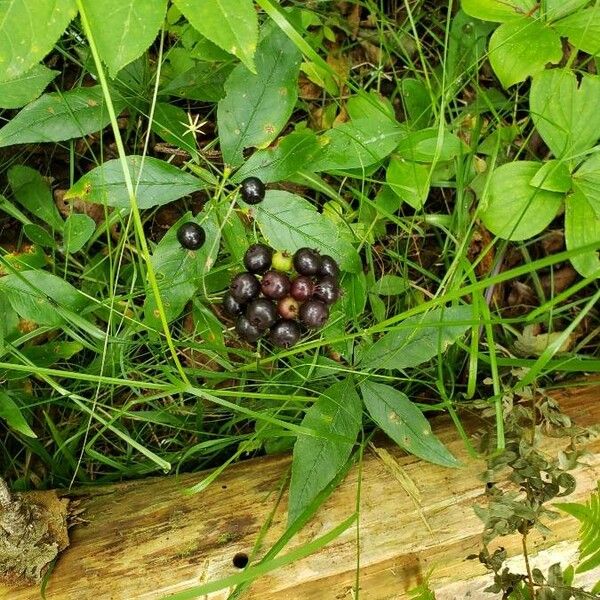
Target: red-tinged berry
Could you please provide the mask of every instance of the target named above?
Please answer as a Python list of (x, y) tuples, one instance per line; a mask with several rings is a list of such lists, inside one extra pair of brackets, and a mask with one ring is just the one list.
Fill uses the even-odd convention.
[(240, 304), (244, 304), (259, 296), (261, 286), (257, 278), (252, 273), (240, 273), (233, 278), (230, 285), (230, 292), (234, 299)]
[(320, 256), (318, 252), (309, 248), (300, 248), (294, 255), (293, 260), (294, 268), (300, 275), (311, 276), (316, 275), (320, 266)]
[(273, 250), (264, 244), (254, 244), (249, 247), (244, 256), (244, 265), (249, 272), (257, 274), (261, 274), (267, 271), (271, 266), (273, 254)]
[(258, 298), (250, 303), (247, 308), (245, 315), (252, 325), (256, 326), (259, 330), (264, 331), (274, 324), (277, 319), (277, 310), (273, 302), (265, 298)]
[(327, 276), (318, 281), (315, 286), (314, 293), (314, 298), (328, 304), (332, 304), (337, 301), (340, 295), (340, 289), (337, 281), (333, 277)]
[(277, 311), (282, 318), (287, 319), (296, 319), (298, 316), (300, 306), (298, 301), (291, 296), (287, 296), (287, 297), (280, 299), (277, 305)]
[(289, 348), (294, 345), (299, 341), (301, 333), (298, 323), (292, 320), (282, 319), (277, 322), (270, 330), (269, 340), (276, 346), (284, 348)]
[(277, 271), (271, 270), (266, 273), (262, 278), (261, 285), (262, 292), (267, 298), (274, 299), (278, 299), (283, 298), (289, 294), (290, 288), (290, 281), (287, 275), (284, 274)]
[(311, 329), (317, 329), (323, 326), (327, 322), (329, 315), (328, 307), (323, 302), (316, 300), (309, 300), (300, 307), (299, 316), (302, 323)]
[(291, 296), (299, 302), (303, 302), (311, 298), (314, 292), (315, 284), (311, 278), (303, 275), (301, 275), (292, 280), (290, 292)]

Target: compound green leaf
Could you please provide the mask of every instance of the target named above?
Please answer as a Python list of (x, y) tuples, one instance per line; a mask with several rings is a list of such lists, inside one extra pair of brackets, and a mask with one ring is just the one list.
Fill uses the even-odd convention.
[(58, 71), (51, 70), (43, 65), (34, 65), (30, 70), (14, 79), (8, 81), (0, 82), (0, 108), (12, 109), (21, 107), (35, 100), (56, 76)]

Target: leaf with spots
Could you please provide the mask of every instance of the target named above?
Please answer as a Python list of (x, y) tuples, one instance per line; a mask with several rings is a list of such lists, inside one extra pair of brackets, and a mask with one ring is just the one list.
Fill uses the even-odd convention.
[(244, 64), (238, 65), (230, 74), (225, 84), (226, 95), (218, 104), (217, 118), (221, 148), (225, 161), (232, 166), (239, 166), (243, 161), (243, 149), (250, 147), (265, 147), (273, 141), (286, 124), (293, 111), (297, 98), (297, 83), (301, 58), (301, 54), (292, 41), (279, 28), (272, 28), (270, 33), (263, 38), (259, 45), (255, 55), (256, 73), (252, 74)]
[(349, 377), (334, 384), (322, 393), (316, 401), (307, 411), (302, 422), (302, 426), (315, 432), (315, 435), (299, 434), (294, 447), (288, 509), (288, 522), (292, 523), (316, 498), (321, 491), (332, 481), (349, 459), (361, 426), (361, 404), (353, 379)]
[(364, 404), (373, 420), (391, 439), (408, 452), (433, 463), (448, 467), (456, 467), (461, 466), (459, 462), (433, 433), (429, 423), (417, 406), (403, 393), (387, 385), (365, 381), (360, 386)]
[(167, 0), (81, 0), (88, 19), (92, 35), (100, 56), (104, 63), (108, 66), (110, 75), (114, 78), (122, 68), (140, 56), (154, 41), (163, 21), (166, 9)]

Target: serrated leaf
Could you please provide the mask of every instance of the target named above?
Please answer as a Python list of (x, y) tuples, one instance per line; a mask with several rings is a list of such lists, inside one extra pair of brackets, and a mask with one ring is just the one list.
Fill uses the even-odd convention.
[(258, 18), (252, 0), (180, 0), (174, 0), (175, 5), (187, 19), (194, 28), (216, 45), (239, 58), (249, 71), (256, 73), (258, 66), (258, 58), (256, 68), (254, 58), (258, 37)]
[(14, 79), (8, 81), (0, 82), (0, 108), (12, 109), (21, 107), (35, 100), (43, 91), (52, 80), (58, 75), (58, 71), (51, 70), (43, 65), (35, 65), (30, 70)]
[(524, 17), (520, 19), (501, 24), (492, 35), (489, 44), (489, 60), (503, 87), (507, 88), (516, 83), (524, 81), (529, 77), (544, 70), (547, 63), (557, 64), (562, 57), (562, 44), (559, 36), (555, 31), (538, 19)]
[(386, 181), (391, 190), (401, 199), (412, 207), (417, 210), (422, 208), (427, 198), (430, 188), (430, 167), (422, 164), (396, 157), (392, 157), (388, 166), (386, 173)]
[(312, 204), (304, 199), (291, 193), (283, 191), (269, 190), (266, 194), (264, 201), (254, 207), (254, 215), (263, 235), (276, 250), (293, 252), (302, 247), (314, 248), (335, 258), (343, 270), (355, 272), (360, 270), (360, 259), (351, 242), (341, 233), (340, 226), (323, 214), (318, 212)]
[(136, 59), (150, 46), (157, 36), (165, 15), (167, 0), (82, 0), (93, 38), (101, 58), (108, 67), (110, 75), (114, 78), (122, 68)]
[(75, 253), (82, 249), (94, 233), (96, 226), (95, 221), (87, 215), (82, 213), (72, 213), (65, 221), (63, 236), (66, 250), (71, 253)]
[(229, 63), (196, 63), (194, 66), (183, 72), (176, 74), (160, 88), (160, 93), (186, 99), (196, 100), (206, 102), (217, 102), (225, 96), (224, 85), (232, 70), (233, 66)]
[(265, 147), (273, 141), (289, 120), (297, 99), (297, 85), (301, 55), (293, 42), (279, 28), (273, 28), (269, 34), (263, 38), (259, 45), (255, 56), (256, 74), (251, 73), (243, 64), (238, 66), (232, 71), (225, 84), (226, 95), (218, 104), (217, 118), (221, 148), (226, 162), (233, 166), (239, 166), (243, 161), (242, 149), (250, 147)]
[(348, 378), (334, 384), (326, 390), (308, 410), (302, 422), (302, 426), (322, 434), (320, 437), (300, 434), (294, 446), (288, 510), (288, 523), (293, 522), (315, 499), (318, 495), (334, 478), (348, 460), (361, 427), (361, 403), (352, 379)]
[(534, 187), (530, 183), (540, 168), (540, 163), (529, 161), (517, 161), (502, 165), (492, 173), (489, 188), (487, 203), (480, 212), (480, 217), (487, 228), (493, 233), (504, 239), (515, 240), (521, 240), (530, 238), (544, 230), (555, 217), (560, 207), (564, 195)]
[(416, 405), (410, 401), (406, 395), (390, 386), (366, 381), (360, 385), (364, 404), (373, 420), (391, 439), (408, 452), (430, 462), (447, 467), (457, 467), (461, 464), (447, 449), (432, 432), (430, 424)]
[(570, 43), (577, 48), (592, 55), (600, 55), (600, 5), (596, 4), (586, 9), (578, 11), (554, 23), (554, 26), (560, 35), (568, 38)]
[[(205, 184), (199, 179), (164, 161), (151, 157), (132, 155), (127, 157), (127, 162), (134, 185), (137, 185), (137, 200), (140, 210), (163, 205), (205, 188)], [(130, 203), (120, 159), (114, 159), (104, 163), (80, 178), (65, 195), (65, 199), (78, 198), (87, 201), (119, 208), (130, 208)]]
[[(110, 121), (104, 102), (101, 86), (85, 88), (80, 88), (61, 93), (45, 94), (25, 107), (0, 130), (0, 147), (26, 143), (57, 142), (85, 136), (103, 129)], [(118, 114), (124, 106), (124, 102), (116, 93), (112, 99)]]
[(473, 318), (471, 306), (456, 306), (442, 309), (436, 308), (423, 315), (415, 315), (404, 320), (401, 324), (401, 328), (386, 333), (376, 342), (365, 350), (360, 361), (361, 367), (365, 369), (371, 368), (378, 369), (403, 369), (417, 366), (433, 358), (446, 349), (464, 334)]
[[(595, 243), (600, 251), (600, 218), (594, 210), (583, 193), (577, 190), (574, 194), (567, 196), (565, 203), (565, 235), (567, 250), (574, 250), (582, 246)], [(599, 251), (592, 251), (572, 257), (571, 261), (575, 269), (584, 277), (600, 276), (600, 264)]]
[(0, 389), (0, 419), (3, 419), (11, 428), (25, 436), (33, 438), (37, 438), (37, 436), (31, 428), (23, 415), (20, 408), (10, 396), (5, 392)]
[(13, 79), (25, 73), (48, 54), (71, 20), (76, 16), (76, 5), (75, 0), (37, 0), (32, 4), (31, 0), (0, 0), (0, 76), (0, 81), (5, 81)]

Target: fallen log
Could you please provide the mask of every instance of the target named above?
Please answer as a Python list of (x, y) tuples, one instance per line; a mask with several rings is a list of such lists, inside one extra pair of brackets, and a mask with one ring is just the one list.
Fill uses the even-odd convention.
[[(361, 470), (354, 468), (305, 528), (286, 546), (285, 553), (328, 532), (354, 512), (359, 474), (361, 478), (359, 537), (355, 525), (312, 555), (268, 573), (255, 581), (245, 597), (257, 600), (338, 600), (355, 598), (358, 553), (360, 597), (369, 600), (402, 599), (431, 572), (430, 583), (439, 600), (494, 597), (482, 592), (492, 581), (479, 561), (466, 558), (480, 551), (482, 523), (473, 512), (474, 504), (484, 504), (484, 487), (480, 476), (486, 465), (480, 460), (469, 458), (449, 419), (443, 417), (433, 420), (436, 433), (465, 466), (460, 469), (448, 469), (429, 464), (388, 446), (393, 462), (374, 451), (366, 453)], [(208, 490), (192, 496), (183, 492), (206, 474), (191, 474), (92, 488), (62, 495), (78, 501), (84, 522), (71, 529), (70, 546), (60, 555), (45, 591), (47, 600), (128, 599), (152, 600), (240, 572), (266, 521), (272, 521), (253, 560), (262, 557), (286, 528), (285, 496), (278, 504), (279, 492), (291, 465), (288, 455), (249, 460), (229, 468)], [(552, 563), (573, 561), (576, 554), (578, 522), (564, 514), (552, 524), (552, 535), (546, 539), (533, 533), (529, 539), (532, 564), (546, 570)], [(584, 427), (600, 424), (600, 387), (596, 385), (553, 393), (563, 411)], [(588, 454), (573, 473), (578, 486), (567, 502), (587, 500), (600, 478), (600, 438), (587, 444)], [(0, 599), (33, 600), (39, 597), (39, 586), (0, 587)], [(509, 536), (501, 539), (519, 573), (524, 571), (520, 536)], [(546, 448), (554, 455), (568, 440), (554, 438), (545, 440)], [(582, 586), (600, 578), (597, 570), (575, 581)], [(228, 598), (227, 589), (200, 596), (211, 600)], [(407, 484), (399, 480), (399, 473), (417, 486), (410, 497)]]

